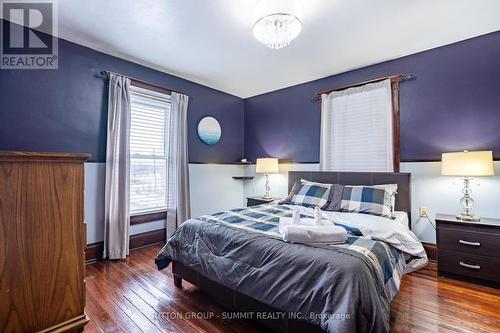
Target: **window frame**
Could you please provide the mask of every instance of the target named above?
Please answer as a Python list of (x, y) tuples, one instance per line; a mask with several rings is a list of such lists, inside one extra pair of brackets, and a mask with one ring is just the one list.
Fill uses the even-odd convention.
[(161, 211), (146, 213), (135, 214), (130, 216), (130, 225), (136, 225), (160, 220), (165, 220), (167, 216), (167, 210), (161, 210)]
[(400, 114), (399, 93), (401, 78), (391, 78), (392, 105), (392, 123), (393, 145), (393, 168), (395, 173), (400, 172)]
[[(349, 85), (344, 86), (332, 89), (323, 90), (316, 93), (315, 98), (321, 99), (321, 94), (328, 94), (335, 91), (340, 91), (348, 89), (353, 87), (357, 87), (365, 85), (371, 83), (379, 82), (388, 79), (390, 80), (391, 87), (392, 105), (392, 119), (393, 151), (393, 173), (400, 173), (400, 110), (399, 97), (400, 83), (403, 79), (404, 75), (394, 75), (392, 76), (384, 77), (376, 79), (370, 80), (355, 84)], [(412, 77), (411, 75), (408, 77)]]
[[(161, 220), (166, 220), (167, 216), (167, 207), (164, 208), (147, 210), (147, 211), (136, 212), (132, 213), (129, 207), (130, 221), (130, 225), (135, 225)], [(160, 87), (147, 84), (141, 81), (131, 80), (130, 87), (132, 89), (132, 87), (150, 91), (154, 98), (154, 93), (158, 93), (166, 95), (171, 96), (171, 91)], [(168, 168), (168, 142), (169, 138), (165, 135), (165, 151), (164, 158)], [(154, 157), (148, 156), (135, 156), (130, 153), (130, 159), (134, 158), (151, 159), (155, 159)], [(165, 130), (168, 125), (165, 118)], [(157, 159), (163, 159), (162, 157)], [(166, 201), (168, 202), (168, 197)], [(132, 102), (131, 107), (132, 109)]]

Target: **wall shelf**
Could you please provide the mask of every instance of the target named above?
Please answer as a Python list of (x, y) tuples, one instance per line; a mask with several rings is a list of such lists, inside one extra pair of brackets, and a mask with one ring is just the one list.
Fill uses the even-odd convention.
[[(246, 180), (250, 180), (254, 179), (254, 176), (233, 176), (232, 178), (236, 180), (241, 180), (245, 181)], [(239, 161), (234, 163), (237, 165), (245, 166), (245, 167), (244, 169), (248, 171), (248, 170), (246, 167), (254, 164), (250, 161), (243, 162)], [(248, 172), (244, 172), (244, 174), (246, 173)]]

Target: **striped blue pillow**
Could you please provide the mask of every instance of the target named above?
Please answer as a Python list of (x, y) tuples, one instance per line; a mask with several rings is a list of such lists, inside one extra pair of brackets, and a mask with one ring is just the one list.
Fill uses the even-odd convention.
[(328, 204), (330, 189), (331, 185), (327, 184), (312, 183), (306, 182), (308, 183), (302, 183), (293, 188), (295, 193), (291, 193), (288, 200), (285, 203), (296, 205), (299, 205), (307, 207), (313, 207), (318, 206), (322, 208)]
[[(350, 186), (346, 185), (343, 190), (341, 203), (340, 206), (340, 211), (346, 212), (370, 214), (390, 218), (392, 218), (392, 208), (393, 204), (392, 202), (395, 190), (387, 186)], [(393, 186), (397, 188), (397, 184)]]

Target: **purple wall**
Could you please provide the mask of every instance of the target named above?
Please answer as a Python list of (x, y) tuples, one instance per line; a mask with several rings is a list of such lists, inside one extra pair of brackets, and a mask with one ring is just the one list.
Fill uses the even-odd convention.
[[(105, 161), (107, 109), (107, 88), (104, 79), (97, 75), (103, 69), (122, 73), (148, 82), (188, 93), (191, 97), (188, 113), (190, 163), (232, 163), (244, 156), (254, 161), (256, 157), (272, 156), (297, 162), (319, 162), (320, 103), (310, 100), (314, 93), (320, 90), (396, 73), (415, 74), (416, 79), (402, 83), (400, 96), (401, 110), (401, 156), (403, 161), (439, 160), (441, 152), (466, 149), (494, 149), (495, 158), (500, 159), (500, 31), (481, 37), (284, 89), (243, 100), (237, 97), (170, 75), (157, 71), (63, 40), (59, 40), (59, 70), (0, 70), (0, 150), (92, 152), (92, 161)], [(212, 115), (220, 121), (223, 131), (221, 142), (214, 146), (206, 146), (197, 137), (196, 124), (205, 115)]]
[(486, 35), (394, 60), (253, 97), (245, 100), (245, 156), (253, 161), (257, 157), (271, 156), (301, 162), (319, 162), (320, 102), (310, 101), (313, 94), (321, 90), (364, 81), (370, 79), (398, 73), (414, 74), (417, 78), (402, 83), (400, 94), (401, 120), (401, 161), (440, 160), (442, 151), (493, 149), (496, 160), (500, 158), (500, 31)]
[[(242, 158), (243, 148), (243, 135), (244, 105), (242, 99), (180, 78), (157, 71), (60, 39), (59, 44), (59, 70), (0, 70), (0, 150), (86, 152), (92, 153), (92, 161), (105, 162), (107, 114), (107, 86), (105, 80), (98, 76), (101, 70), (108, 70), (120, 73), (155, 84), (187, 93), (190, 97), (188, 110), (189, 142), (189, 154), (190, 162), (211, 162), (228, 163), (237, 161)], [(220, 143), (214, 146), (205, 145), (197, 137), (196, 129), (198, 121), (205, 115), (212, 115), (221, 122), (222, 136)]]

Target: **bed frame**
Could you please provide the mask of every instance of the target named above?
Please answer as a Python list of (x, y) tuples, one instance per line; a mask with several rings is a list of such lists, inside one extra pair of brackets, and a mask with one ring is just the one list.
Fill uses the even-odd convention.
[[(321, 328), (308, 322), (294, 318), (286, 313), (271, 307), (263, 303), (217, 283), (205, 277), (198, 272), (178, 262), (172, 261), (172, 269), (175, 287), (182, 288), (182, 279), (189, 282), (210, 295), (213, 300), (229, 310), (247, 313), (254, 313), (252, 323), (263, 325), (267, 328), (277, 332), (290, 333), (307, 333), (324, 332)], [(398, 184), (398, 193), (396, 203), (396, 210), (407, 212), (409, 220), (409, 227), (411, 227), (411, 190), (410, 173), (377, 173), (355, 172), (328, 172), (290, 171), (288, 179), (288, 190), (290, 191), (295, 181), (302, 179), (318, 182), (348, 185), (365, 185)], [(268, 318), (256, 318), (256, 312), (269, 314)]]

